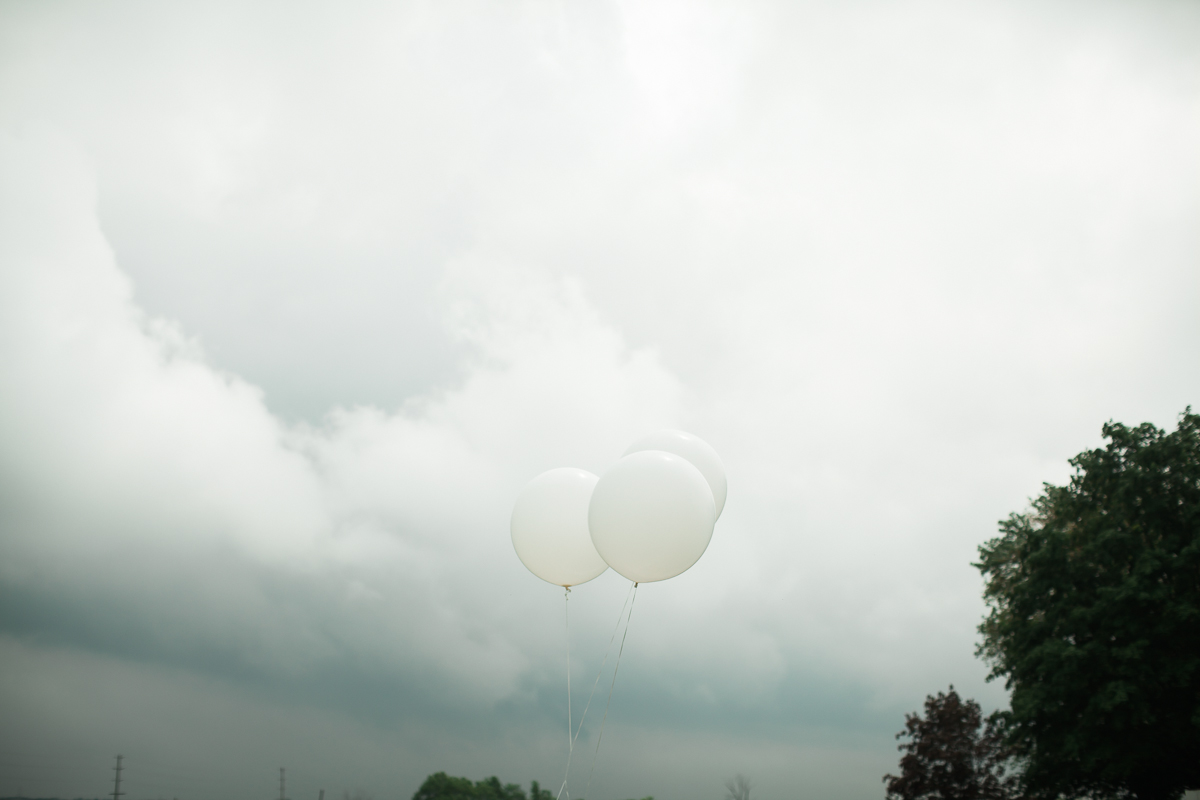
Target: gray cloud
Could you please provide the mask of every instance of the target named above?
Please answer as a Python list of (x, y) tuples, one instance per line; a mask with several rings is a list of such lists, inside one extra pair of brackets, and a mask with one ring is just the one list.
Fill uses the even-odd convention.
[[(663, 3), (461, 7), (6, 7), (0, 31), (0, 604), (2, 792), (99, 796), (113, 751), (129, 752), (132, 798), (272, 792), (275, 766), (291, 765), (296, 797), (357, 786), (404, 798), (432, 770), (551, 783), (561, 774), (565, 709), (561, 595), (525, 572), (508, 545), (507, 516), (518, 488), (543, 469), (570, 464), (601, 473), (636, 436), (665, 425), (695, 430), (720, 451), (730, 472), (730, 501), (706, 557), (677, 580), (642, 587), (590, 797), (717, 795), (729, 774), (749, 772), (763, 795), (876, 796), (904, 713), (949, 682), (993, 706), (1005, 698), (972, 655), (981, 586), (969, 563), (999, 517), (1018, 509), (1111, 419), (1167, 425), (1195, 396), (1198, 128), (1194, 8), (1173, 5), (912, 7), (715, 6)], [(610, 573), (572, 593), (575, 703), (594, 676), (628, 585)], [(593, 704), (571, 787), (578, 797), (599, 717)]]

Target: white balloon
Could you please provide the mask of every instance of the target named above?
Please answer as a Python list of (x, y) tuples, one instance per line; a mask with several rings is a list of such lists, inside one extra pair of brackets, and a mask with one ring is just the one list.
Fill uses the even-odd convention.
[(588, 512), (591, 495), (598, 480), (597, 476), (581, 469), (561, 468), (548, 471), (536, 477), (522, 490), (515, 503), (510, 522), (512, 542), (519, 558), (530, 571), (547, 582), (562, 586), (574, 586), (591, 580), (604, 572), (608, 566), (597, 552), (589, 533)]
[(704, 476), (712, 491), (717, 519), (721, 516), (727, 495), (727, 483), (724, 465), (716, 452), (707, 442), (692, 434), (683, 431), (666, 429), (656, 432), (638, 440), (626, 450), (625, 455), (640, 451), (657, 450), (673, 453), (691, 462)]
[(616, 572), (635, 582), (659, 581), (676, 576), (694, 564), (707, 548), (716, 521), (713, 495), (702, 473), (686, 459), (666, 451), (648, 450), (626, 455), (601, 477), (593, 490), (588, 515), (591, 538), (599, 554)]

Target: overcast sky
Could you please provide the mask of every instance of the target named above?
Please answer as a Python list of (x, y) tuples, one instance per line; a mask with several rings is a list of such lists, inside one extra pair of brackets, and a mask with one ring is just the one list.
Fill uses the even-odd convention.
[[(574, 799), (722, 800), (724, 779), (744, 772), (761, 800), (881, 798), (904, 714), (950, 684), (992, 709), (1006, 697), (974, 655), (982, 583), (970, 563), (1002, 518), (1069, 473), (1067, 458), (1098, 444), (1105, 420), (1168, 426), (1200, 396), (1200, 9), (1194, 2), (546, 2), (0, 5), (0, 795), (98, 797), (111, 790), (112, 756), (125, 754), (127, 800), (270, 800), (284, 766), (291, 800), (361, 788), (379, 800), (406, 800), (432, 771), (559, 787), (564, 767), (566, 695), (562, 592), (527, 573), (511, 549), (507, 518), (520, 487), (542, 470), (570, 465), (602, 474), (634, 439), (665, 426), (693, 431), (719, 450), (729, 473), (729, 500), (705, 557), (682, 577), (640, 588), (593, 778), (586, 784), (604, 696), (592, 703), (571, 774)], [(611, 571), (570, 595), (576, 720), (630, 585)]]

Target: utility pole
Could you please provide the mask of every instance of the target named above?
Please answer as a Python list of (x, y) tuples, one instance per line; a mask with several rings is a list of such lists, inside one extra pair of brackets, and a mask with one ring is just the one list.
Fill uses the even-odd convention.
[(280, 770), (280, 789), (279, 800), (285, 800), (285, 769), (281, 767)]
[(120, 797), (126, 793), (120, 791), (123, 756), (118, 754), (116, 757), (115, 776), (114, 790), (111, 794), (113, 800), (119, 800)]

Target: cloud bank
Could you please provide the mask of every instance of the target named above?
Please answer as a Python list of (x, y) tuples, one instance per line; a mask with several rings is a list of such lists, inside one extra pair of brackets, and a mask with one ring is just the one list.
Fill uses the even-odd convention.
[[(994, 706), (1005, 699), (972, 656), (981, 587), (969, 563), (997, 520), (1066, 472), (1066, 458), (1096, 443), (1104, 419), (1166, 424), (1196, 396), (1199, 97), (1191, 10), (1110, 5), (1085, 18), (1069, 7), (817, 7), (602, 3), (508, 7), (218, 8), (216, 12), (134, 7), (6, 8), (0, 78), (0, 552), (1, 746), (13, 793), (99, 796), (114, 752), (127, 752), (136, 797), (273, 792), (277, 766), (288, 765), (295, 797), (357, 786), (404, 798), (433, 770), (551, 784), (561, 775), (566, 704), (561, 595), (523, 570), (507, 539), (507, 517), (519, 487), (543, 469), (572, 465), (600, 473), (638, 436), (664, 426), (692, 429), (719, 449), (730, 475), (729, 502), (707, 555), (683, 577), (641, 589), (590, 797), (716, 795), (733, 772), (752, 774), (763, 797), (816, 793), (849, 798), (877, 796), (904, 713), (950, 682)], [(572, 593), (574, 685), (590, 685), (628, 586), (610, 573)]]

